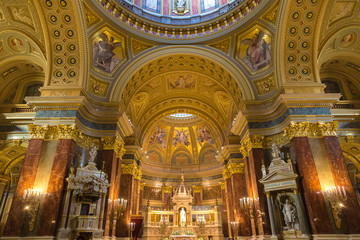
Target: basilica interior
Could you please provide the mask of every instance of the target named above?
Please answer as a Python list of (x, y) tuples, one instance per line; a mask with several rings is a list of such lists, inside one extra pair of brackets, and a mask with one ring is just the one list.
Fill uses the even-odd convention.
[(87, 240), (94, 239), (194, 240), (307, 239), (360, 240), (360, 0), (1, 0), (0, 5), (0, 239)]

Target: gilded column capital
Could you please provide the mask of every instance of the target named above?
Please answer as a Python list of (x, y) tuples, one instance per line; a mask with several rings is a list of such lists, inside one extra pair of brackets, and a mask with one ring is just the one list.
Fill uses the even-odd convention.
[(81, 129), (78, 129), (76, 125), (68, 125), (60, 124), (56, 126), (56, 130), (58, 139), (72, 139), (76, 141), (82, 134), (80, 130)]
[(289, 137), (291, 139), (294, 137), (317, 137), (332, 136), (336, 136), (336, 132), (338, 128), (338, 124), (337, 120), (332, 122), (319, 122), (315, 123), (303, 122), (292, 122), (285, 128), (284, 129), (284, 135)]
[(140, 190), (144, 190), (144, 186), (147, 184), (143, 183), (140, 183)]
[(202, 189), (202, 186), (193, 186), (193, 189), (194, 193), (200, 193)]
[(101, 137), (101, 138), (100, 142), (101, 140), (102, 149), (105, 150), (112, 150), (114, 149), (115, 141), (115, 137)]
[(142, 171), (139, 169), (135, 168), (134, 173), (134, 175), (133, 175), (135, 179), (140, 180), (141, 180), (142, 175)]
[(134, 175), (134, 170), (137, 168), (133, 165), (135, 164), (121, 164), (121, 172), (122, 176), (124, 174)]
[(123, 141), (122, 141), (117, 138), (115, 141), (114, 146), (114, 150), (117, 156), (117, 157), (122, 159), (122, 156), (125, 154), (126, 150), (124, 146), (124, 145)]
[(244, 163), (232, 163), (230, 164), (229, 164), (227, 168), (231, 175), (238, 173), (244, 173)]
[(162, 186), (162, 189), (163, 193), (171, 193), (172, 191), (172, 186)]
[(230, 178), (231, 178), (231, 174), (229, 170), (226, 168), (223, 170), (223, 176), (224, 180), (226, 180)]
[(225, 182), (220, 182), (219, 184), (221, 188), (221, 189), (225, 189)]
[(48, 126), (42, 126), (31, 124), (27, 126), (30, 133), (30, 138), (33, 139), (45, 139), (45, 136), (48, 130)]
[(264, 136), (262, 135), (249, 135), (251, 136), (247, 136), (241, 143), (241, 146), (239, 150), (244, 157), (248, 156), (249, 151), (253, 148), (263, 148), (264, 138)]

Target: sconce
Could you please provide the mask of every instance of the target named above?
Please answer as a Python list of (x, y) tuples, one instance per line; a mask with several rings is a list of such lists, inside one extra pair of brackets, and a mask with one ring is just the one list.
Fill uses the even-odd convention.
[(240, 199), (240, 208), (242, 208), (245, 212), (245, 214), (249, 217), (250, 221), (252, 218), (254, 221), (255, 227), (255, 231), (257, 231), (258, 224), (258, 220), (261, 215), (261, 211), (256, 209), (256, 204), (254, 203), (258, 200), (252, 198), (246, 197)]
[(29, 215), (29, 231), (31, 232), (34, 230), (35, 226), (36, 219), (40, 203), (40, 200), (43, 194), (42, 194), (41, 190), (34, 189), (30, 189), (24, 190), (23, 199), (23, 201), (25, 205), (25, 209), (27, 212), (28, 217)]
[(113, 221), (119, 219), (123, 214), (126, 210), (127, 206), (127, 200), (122, 198), (120, 199), (113, 200), (109, 199), (109, 203), (113, 202), (112, 203), (112, 209), (111, 207), (109, 211), (110, 217), (110, 219)]
[(338, 187), (332, 186), (322, 191), (328, 200), (331, 206), (332, 214), (337, 228), (340, 229), (341, 225), (341, 208), (344, 207), (344, 203), (347, 199), (347, 197), (346, 192), (344, 187), (336, 186)]

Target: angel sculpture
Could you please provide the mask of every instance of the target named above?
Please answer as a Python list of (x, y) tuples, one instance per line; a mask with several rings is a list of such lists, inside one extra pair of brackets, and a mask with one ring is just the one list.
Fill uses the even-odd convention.
[(246, 52), (246, 56), (243, 60), (247, 63), (248, 66), (254, 70), (257, 70), (263, 67), (264, 67), (270, 63), (270, 44), (267, 44), (264, 37), (264, 32), (260, 30), (260, 31), (253, 36), (252, 39), (248, 38), (241, 41), (241, 44), (248, 45), (247, 51)]
[(108, 38), (108, 37), (105, 33), (101, 33), (99, 36), (100, 40), (94, 43), (93, 50), (93, 62), (95, 66), (107, 72), (111, 72), (113, 69), (120, 61), (116, 56), (113, 50), (117, 48), (122, 46), (122, 42), (114, 42), (114, 38), (112, 37)]

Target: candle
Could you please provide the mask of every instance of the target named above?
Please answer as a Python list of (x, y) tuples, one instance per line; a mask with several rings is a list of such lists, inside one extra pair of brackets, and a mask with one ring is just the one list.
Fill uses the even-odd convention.
[(27, 190), (24, 190), (23, 200), (24, 199), (25, 201), (27, 194)]
[(342, 186), (343, 194), (345, 198), (346, 196), (346, 192), (344, 186)]

